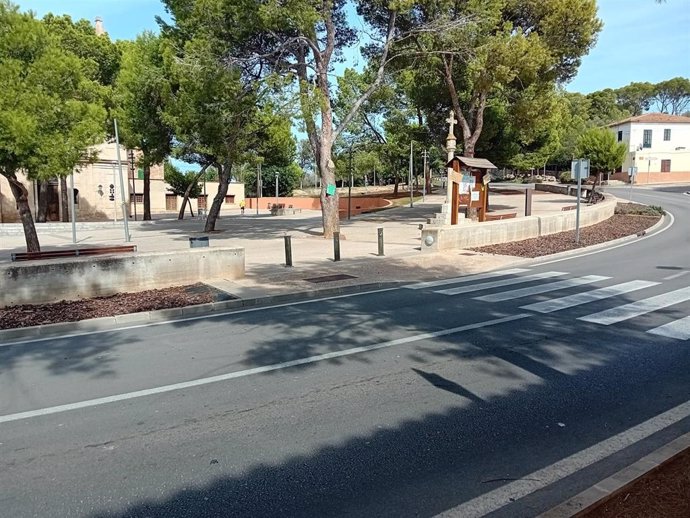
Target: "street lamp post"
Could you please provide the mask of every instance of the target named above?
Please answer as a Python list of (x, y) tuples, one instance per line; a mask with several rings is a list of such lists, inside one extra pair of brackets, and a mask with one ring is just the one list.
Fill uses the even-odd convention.
[(276, 208), (276, 210), (279, 202), (279, 174), (276, 170), (275, 175), (275, 182)]
[(347, 219), (350, 220), (351, 218), (351, 197), (352, 193), (353, 173), (353, 147), (354, 146), (350, 145), (349, 154), (349, 167), (350, 177), (348, 185), (348, 212)]

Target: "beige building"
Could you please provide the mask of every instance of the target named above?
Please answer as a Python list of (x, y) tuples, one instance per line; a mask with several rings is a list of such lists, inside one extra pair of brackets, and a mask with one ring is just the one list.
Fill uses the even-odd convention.
[[(75, 170), (74, 179), (75, 209), (76, 221), (122, 220), (122, 196), (117, 158), (116, 146), (113, 142), (97, 146), (98, 158), (93, 164), (85, 164)], [(131, 153), (121, 146), (121, 154), (124, 183), (124, 197), (130, 220), (143, 218), (143, 169), (131, 166)], [(152, 217), (172, 216), (178, 212), (182, 204), (182, 198), (171, 193), (163, 177), (163, 165), (158, 165), (151, 168), (150, 197)], [(16, 204), (8, 183), (4, 177), (0, 176), (0, 223), (10, 223), (19, 221)], [(57, 179), (50, 181), (48, 187), (48, 221), (59, 221), (62, 207), (59, 183)], [(239, 207), (239, 203), (244, 199), (244, 185), (232, 182), (229, 186), (227, 195), (221, 209), (221, 214)], [(218, 182), (208, 182), (205, 187), (206, 196), (202, 195), (198, 199), (190, 200), (195, 215), (199, 208), (204, 209), (211, 204), (218, 188)], [(29, 203), (35, 218), (38, 200), (38, 187), (36, 182), (29, 181), (22, 175), (18, 177), (29, 190)], [(68, 178), (67, 187), (69, 192), (70, 182)]]
[(628, 152), (620, 172), (610, 176), (612, 179), (629, 181), (628, 171), (630, 167), (637, 167), (635, 184), (657, 183), (690, 182), (690, 117), (656, 113), (648, 113), (608, 125), (609, 129), (617, 136), (617, 140), (626, 144)]

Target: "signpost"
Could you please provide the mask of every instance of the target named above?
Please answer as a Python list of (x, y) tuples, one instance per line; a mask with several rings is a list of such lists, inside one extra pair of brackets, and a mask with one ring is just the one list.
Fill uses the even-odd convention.
[(576, 233), (575, 240), (576, 244), (579, 244), (580, 238), (580, 210), (581, 188), (581, 182), (583, 177), (588, 178), (590, 174), (590, 161), (587, 159), (578, 159), (571, 162), (571, 176), (577, 179), (576, 210)]

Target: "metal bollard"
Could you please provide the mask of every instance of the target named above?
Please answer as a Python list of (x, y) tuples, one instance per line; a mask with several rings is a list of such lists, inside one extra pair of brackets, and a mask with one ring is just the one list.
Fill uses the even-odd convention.
[(524, 212), (525, 217), (531, 216), (532, 204), (533, 193), (532, 189), (527, 188), (525, 191), (525, 214)]
[(292, 257), (291, 242), (291, 236), (289, 235), (285, 235), (284, 237), (285, 249), (286, 267), (292, 267), (293, 265)]
[(384, 256), (384, 244), (383, 229), (384, 228), (380, 227), (376, 230), (378, 230), (378, 256)]
[(335, 232), (333, 233), (334, 253), (334, 262), (337, 262), (341, 260), (340, 251), (340, 236), (339, 232)]

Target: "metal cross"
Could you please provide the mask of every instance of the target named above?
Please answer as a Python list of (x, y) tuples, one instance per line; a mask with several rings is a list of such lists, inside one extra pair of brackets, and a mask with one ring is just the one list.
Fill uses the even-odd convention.
[(444, 121), (450, 125), (449, 132), (448, 136), (454, 136), (454, 126), (457, 122), (456, 118), (455, 120), (455, 115), (454, 110), (451, 109), (449, 118)]

